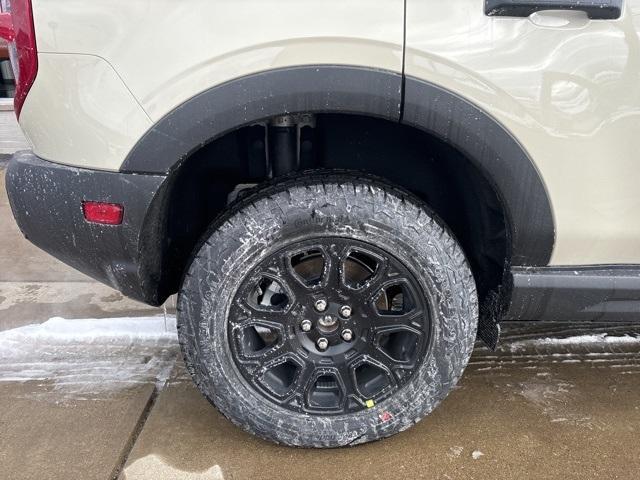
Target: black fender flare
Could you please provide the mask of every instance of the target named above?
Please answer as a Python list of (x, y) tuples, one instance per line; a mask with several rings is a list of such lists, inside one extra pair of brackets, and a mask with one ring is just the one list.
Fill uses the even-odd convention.
[(534, 163), (524, 148), (502, 124), (485, 111), (458, 95), (433, 84), (407, 76), (405, 80), (402, 123), (434, 134), (464, 154), (485, 176), (494, 187), (505, 209), (510, 237), (511, 254), (510, 265), (525, 266), (545, 266), (549, 264), (555, 241), (555, 230), (551, 204), (543, 181)]
[(544, 184), (533, 162), (523, 147), (497, 120), (470, 102), (447, 90), (423, 81), (385, 70), (348, 66), (325, 65), (293, 67), (271, 70), (242, 77), (211, 88), (191, 98), (160, 119), (134, 146), (123, 163), (120, 171), (128, 173), (147, 173), (168, 175), (192, 153), (203, 145), (235, 129), (284, 113), (344, 113), (371, 116), (405, 124), (436, 135), (463, 153), (490, 181), (499, 195), (506, 212), (510, 238), (510, 263), (519, 266), (547, 266), (553, 249), (555, 234), (551, 205)]

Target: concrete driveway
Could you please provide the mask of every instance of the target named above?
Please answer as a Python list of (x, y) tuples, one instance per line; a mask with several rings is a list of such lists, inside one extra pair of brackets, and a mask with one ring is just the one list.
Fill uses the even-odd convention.
[[(272, 479), (404, 479), (408, 478), (477, 479), (547, 478), (552, 479), (639, 478), (640, 468), (640, 326), (618, 325), (508, 324), (500, 350), (492, 353), (479, 344), (459, 386), (431, 416), (410, 430), (389, 439), (353, 448), (319, 451), (280, 447), (257, 439), (237, 429), (203, 399), (185, 373), (177, 345), (172, 314), (137, 304), (73, 271), (26, 243), (13, 223), (4, 191), (4, 177), (0, 173), (0, 477), (8, 479)], [(97, 320), (46, 320), (56, 316)], [(112, 317), (137, 317), (129, 320), (99, 320)], [(105, 328), (102, 337), (86, 334)], [(128, 327), (142, 334), (135, 336), (126, 333)]]

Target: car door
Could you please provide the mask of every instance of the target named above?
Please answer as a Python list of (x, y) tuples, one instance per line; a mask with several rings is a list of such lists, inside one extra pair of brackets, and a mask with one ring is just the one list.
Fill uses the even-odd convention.
[(433, 0), (407, 0), (405, 71), (406, 77), (442, 87), (471, 102), (500, 122), (526, 150), (539, 172), (551, 201), (555, 226), (555, 244), (550, 264), (555, 265), (640, 263), (640, 157), (640, 0), (614, 0), (599, 2), (584, 2), (568, 0), (511, 1), (497, 0), (459, 0), (452, 2)]

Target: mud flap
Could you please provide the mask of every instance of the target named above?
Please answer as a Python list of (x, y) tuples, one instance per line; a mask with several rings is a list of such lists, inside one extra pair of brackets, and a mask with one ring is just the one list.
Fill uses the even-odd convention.
[(491, 291), (481, 305), (478, 325), (477, 338), (481, 339), (486, 345), (490, 349), (495, 351), (498, 345), (501, 330), (499, 321), (502, 317), (502, 303), (499, 287), (498, 291)]
[(496, 350), (499, 340), (501, 330), (500, 325), (496, 320), (490, 316), (480, 316), (477, 335), (484, 343), (487, 347), (494, 351)]

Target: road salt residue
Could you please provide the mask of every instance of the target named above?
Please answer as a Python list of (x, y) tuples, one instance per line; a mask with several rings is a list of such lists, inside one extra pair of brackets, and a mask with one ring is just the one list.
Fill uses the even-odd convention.
[(167, 379), (179, 354), (175, 317), (154, 317), (93, 319), (73, 319), (53, 318), (42, 324), (37, 324), (0, 332), (0, 382), (13, 382), (36, 381), (52, 386), (56, 392), (76, 397), (94, 397), (142, 383), (155, 382), (161, 384)]

